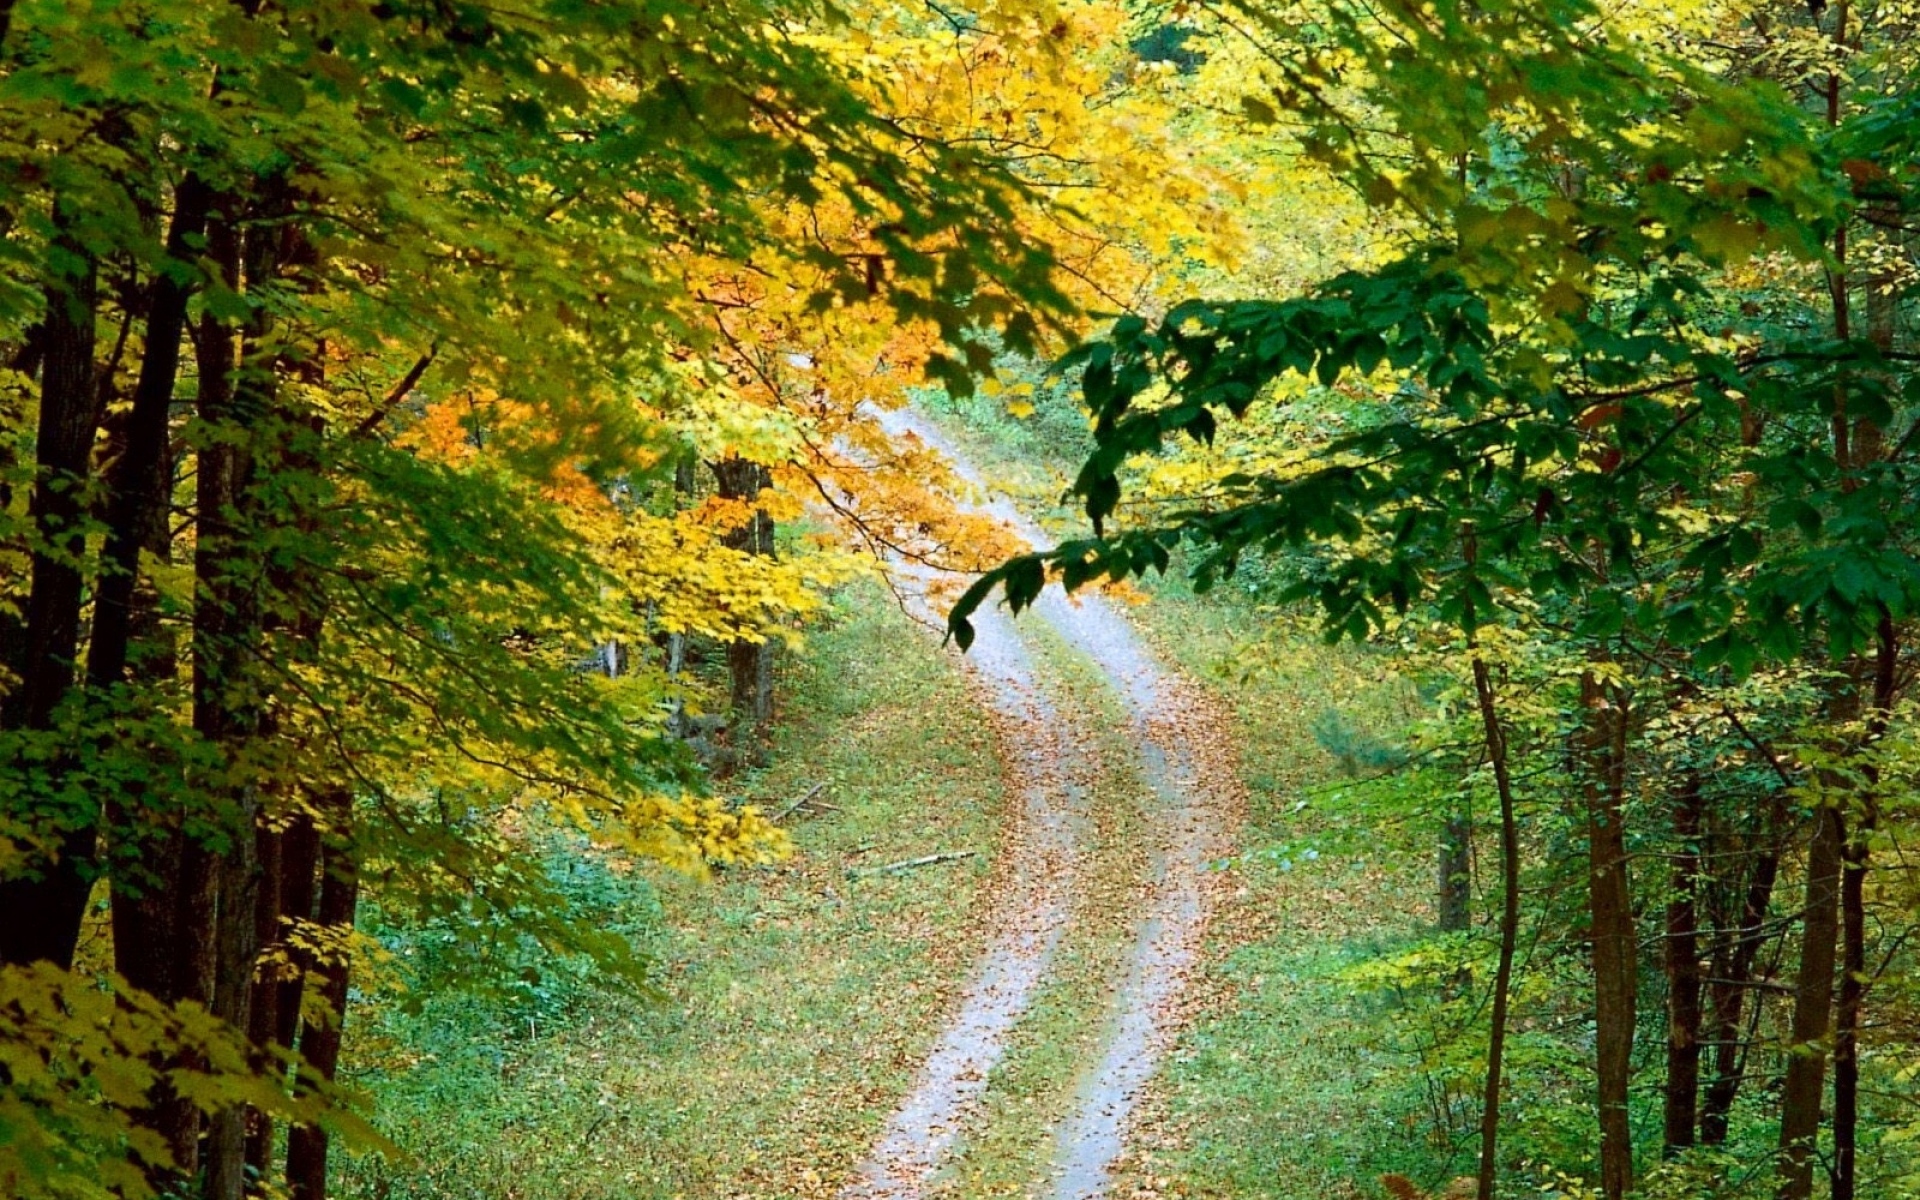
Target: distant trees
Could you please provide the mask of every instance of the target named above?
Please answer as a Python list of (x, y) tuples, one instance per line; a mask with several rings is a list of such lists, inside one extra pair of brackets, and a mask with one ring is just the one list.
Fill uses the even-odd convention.
[[(1867, 1029), (1874, 982), (1905, 955), (1904, 868), (1876, 858), (1905, 771), (1911, 628), (1920, 608), (1911, 444), (1920, 392), (1912, 252), (1920, 175), (1913, 14), (1901, 7), (1607, 12), (1573, 1), (1544, 5), (1425, 8), (1229, 6), (1236, 29), (1270, 51), (1247, 85), (1251, 117), (1297, 125), (1288, 143), (1344, 180), (1406, 235), (1394, 262), (1337, 276), (1295, 298), (1187, 302), (1154, 320), (1129, 315), (1068, 359), (1096, 421), (1096, 447), (1075, 481), (1095, 536), (1003, 564), (961, 600), (953, 630), (998, 587), (1017, 608), (1053, 576), (1069, 585), (1165, 569), (1185, 545), (1203, 587), (1250, 558), (1306, 547), (1315, 558), (1287, 595), (1319, 606), (1336, 638), (1439, 622), (1487, 717), (1478, 737), (1524, 827), (1505, 857), (1579, 853), (1580, 870), (1538, 860), (1525, 869), (1583, 889), (1581, 911), (1535, 910), (1527, 920), (1572, 922), (1564, 936), (1585, 947), (1599, 1191), (1623, 1197), (1638, 1179), (1631, 1111), (1652, 1015), (1638, 1002), (1648, 970), (1662, 979), (1661, 1138), (1669, 1155), (1727, 1142), (1737, 1095), (1778, 1079), (1772, 1129), (1780, 1200), (1807, 1198), (1819, 1169), (1836, 1197), (1860, 1194), (1863, 1037), (1910, 1048), (1911, 1028)], [(1229, 470), (1163, 498), (1137, 468), (1183, 433), (1205, 444), (1257, 405), (1270, 427), (1312, 439), (1283, 467)], [(1285, 414), (1327, 411), (1331, 395), (1347, 415), (1332, 431)], [(1490, 1196), (1496, 1153), (1488, 1136), (1479, 1190)], [(1492, 1008), (1496, 1074), (1506, 972)], [(1511, 913), (1519, 872), (1500, 887)]]
[[(666, 483), (676, 461), (706, 453), (754, 472), (806, 458), (794, 418), (729, 422), (747, 385), (715, 316), (768, 306), (721, 279), (722, 263), (776, 285), (788, 322), (750, 333), (780, 351), (838, 319), (871, 330), (843, 350), (870, 371), (892, 337), (903, 381), (943, 339), (958, 348), (991, 323), (1017, 342), (1065, 307), (1048, 255), (1012, 225), (1032, 194), (993, 154), (902, 131), (834, 51), (780, 32), (817, 16), (810, 6), (242, 3), (93, 5), (24, 0), (0, 14), (0, 906), (0, 1189), (11, 1195), (240, 1195), (276, 1178), (296, 1197), (324, 1195), (329, 1132), (366, 1129), (332, 1102), (360, 893), (376, 887), (387, 911), (452, 917), (482, 978), (497, 947), (520, 938), (637, 973), (625, 941), (570, 921), (529, 843), (561, 831), (685, 866), (775, 853), (779, 838), (757, 814), (710, 797), (661, 725), (679, 686), (650, 662), (611, 681), (576, 669), (590, 646), (646, 646), (660, 628), (749, 640), (809, 605), (830, 567), (772, 562), (765, 517), (748, 540), (679, 512)], [(750, 706), (765, 717), (764, 669)]]
[[(891, 444), (867, 413), (932, 375), (962, 389), (1000, 353), (1032, 355), (1090, 296), (1142, 292), (1168, 258), (1207, 253), (1228, 224), (1205, 167), (1183, 163), (1151, 79), (1135, 87), (1117, 7), (1046, 16), (1020, 0), (957, 19), (889, 6), (281, 2), (94, 4), (22, 0), (0, 6), (0, 1061), (0, 1190), (19, 1195), (239, 1195), (278, 1179), (293, 1196), (320, 1200), (332, 1133), (372, 1137), (332, 1089), (353, 968), (366, 952), (354, 915), (369, 896), (386, 920), (444, 925), (476, 982), (523, 969), (518, 946), (593, 957), (617, 977), (641, 970), (626, 940), (574, 918), (543, 864), (554, 838), (687, 867), (776, 854), (781, 837), (754, 811), (709, 795), (688, 742), (688, 641), (729, 648), (736, 759), (760, 753), (772, 704), (771, 647), (860, 564), (826, 539), (785, 532), (822, 515), (871, 556), (903, 551), (965, 568), (1002, 556), (1009, 544), (937, 498), (934, 456)], [(1117, 195), (1154, 165), (1151, 194)]]

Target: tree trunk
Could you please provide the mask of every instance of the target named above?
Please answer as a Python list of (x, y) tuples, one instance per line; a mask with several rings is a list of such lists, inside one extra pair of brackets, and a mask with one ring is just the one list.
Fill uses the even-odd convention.
[(1728, 1135), (1730, 1114), (1743, 1080), (1745, 1059), (1741, 1043), (1744, 1009), (1759, 954), (1768, 939), (1765, 929), (1777, 876), (1786, 819), (1785, 790), (1776, 790), (1757, 834), (1759, 845), (1747, 874), (1736, 932), (1716, 939), (1711, 983), (1707, 986), (1713, 1015), (1708, 1037), (1714, 1046), (1715, 1070), (1704, 1094), (1700, 1119), (1700, 1140), (1703, 1145), (1722, 1146)]
[(1444, 933), (1467, 931), (1470, 924), (1471, 898), (1471, 850), (1472, 828), (1469, 817), (1461, 810), (1447, 815), (1438, 854), (1437, 873), (1438, 892), (1437, 913), (1439, 930)]
[[(267, 317), (265, 307), (256, 305), (244, 331), (244, 350), (235, 358), (230, 331), (217, 324), (205, 339), (236, 368), (209, 379), (204, 361), (199, 417), (215, 434), (200, 451), (197, 469), (196, 601), (194, 615), (193, 723), (196, 733), (230, 765), (240, 760), (259, 731), (260, 707), (251, 690), (255, 660), (261, 648), (263, 620), (251, 541), (258, 514), (254, 512), (255, 451), (273, 404), (276, 356), (266, 343)], [(262, 883), (256, 845), (260, 795), (254, 782), (222, 774), (204, 783), (226, 843), (218, 872), (215, 938), (217, 953), (213, 1014), (243, 1032), (249, 1029), (255, 965), (260, 946), (258, 906)], [(207, 1200), (239, 1200), (245, 1189), (246, 1111), (238, 1107), (214, 1114), (209, 1122), (203, 1192)], [(244, 280), (250, 293), (270, 281), (277, 271), (280, 230), (262, 221), (244, 239)], [(225, 220), (215, 224), (223, 239), (235, 236)]]
[(1807, 873), (1807, 885), (1800, 960), (1790, 1037), (1790, 1051), (1781, 1099), (1779, 1200), (1807, 1200), (1811, 1196), (1814, 1154), (1819, 1125), (1824, 1072), (1830, 1037), (1839, 907), (1838, 900), (1843, 848), (1846, 842), (1843, 815), (1831, 803), (1822, 803), (1815, 813)]
[[(334, 944), (343, 946), (354, 921), (358, 895), (358, 869), (345, 829), (350, 815), (351, 797), (340, 791), (323, 807), (330, 818), (337, 818), (323, 857), (323, 872), (317, 916), (318, 925), (342, 934)], [(342, 955), (325, 963), (318, 972), (318, 992), (327, 1019), (306, 1022), (299, 1037), (299, 1052), (304, 1067), (320, 1079), (330, 1082), (335, 1078), (346, 1011), (351, 964)], [(329, 1138), (325, 1129), (302, 1125), (288, 1131), (287, 1184), (291, 1200), (321, 1200), (325, 1199)]]
[[(1491, 1005), (1489, 1040), (1480, 1125), (1480, 1148), (1476, 1180), (1476, 1200), (1494, 1200), (1498, 1174), (1497, 1152), (1503, 1067), (1513, 966), (1517, 945), (1520, 911), (1519, 838), (1506, 735), (1498, 714), (1496, 695), (1488, 667), (1478, 650), (1472, 590), (1466, 591), (1462, 619), (1488, 761), (1495, 779), (1500, 825), (1502, 896), (1498, 956)], [(1463, 531), (1463, 561), (1471, 573), (1477, 560), (1477, 540), (1470, 522)]]
[[(37, 471), (28, 508), (33, 532), (29, 590), (17, 643), (7, 648), (7, 663), (19, 682), (0, 708), (0, 730), (49, 730), (56, 709), (71, 689), (79, 636), (83, 580), (78, 563), (85, 551), (85, 488), (99, 415), (95, 365), (98, 270), (91, 253), (63, 234), (54, 245), (69, 264), (46, 286), (40, 407), (35, 450)], [(42, 833), (50, 840), (26, 876), (0, 881), (0, 965), (48, 961), (65, 968), (72, 963), (91, 878), (98, 820), (97, 808), (83, 800), (73, 811), (61, 812)], [(45, 777), (54, 764), (16, 763), (9, 769)], [(63, 228), (72, 218), (56, 197), (55, 223)]]
[(1633, 1169), (1629, 1103), (1632, 1049), (1636, 1024), (1637, 954), (1624, 835), (1624, 808), (1626, 716), (1621, 692), (1586, 672), (1580, 684), (1586, 723), (1586, 813), (1589, 850), (1589, 891), (1595, 1000), (1596, 1062), (1602, 1193), (1610, 1200), (1621, 1200), (1632, 1185)]
[(1859, 1079), (1858, 1034), (1867, 981), (1865, 952), (1864, 885), (1868, 867), (1868, 835), (1872, 822), (1862, 820), (1844, 850), (1840, 900), (1842, 919), (1843, 956), (1834, 1043), (1832, 1200), (1853, 1200), (1856, 1195)]
[[(742, 762), (758, 762), (763, 758), (765, 738), (772, 715), (772, 670), (774, 643), (765, 637), (758, 641), (739, 639), (729, 643), (727, 650), (732, 708), (739, 727), (733, 742)], [(767, 467), (736, 457), (712, 463), (720, 497), (756, 504), (750, 517), (743, 525), (723, 536), (724, 544), (749, 554), (771, 558), (774, 553), (774, 521), (757, 503), (760, 493), (772, 483)]]
[[(111, 908), (117, 969), (132, 985), (168, 1003), (192, 1002), (210, 1009), (214, 966), (211, 938), (213, 903), (213, 855), (198, 838), (187, 833), (186, 815), (175, 805), (159, 806), (143, 778), (127, 778), (110, 807), (109, 836), (117, 842), (110, 859), (113, 892)], [(163, 1086), (144, 1122), (170, 1145), (173, 1170), (152, 1180), (163, 1194), (197, 1173), (201, 1112), (188, 1101), (171, 1095)], [(175, 677), (178, 657), (172, 637), (159, 620), (157, 593), (145, 586), (131, 597), (128, 641), (144, 649), (133, 664), (136, 680), (157, 683)], [(172, 557), (165, 502), (147, 508), (144, 536), (147, 551), (163, 562)], [(164, 453), (153, 484), (164, 496), (172, 484), (171, 465)], [(173, 1064), (191, 1069), (205, 1065), (190, 1059)], [(178, 764), (168, 763), (163, 768), (171, 774)], [(90, 675), (97, 660), (89, 656)]]
[[(285, 873), (283, 832), (262, 821), (256, 826), (256, 880), (253, 913), (252, 945), (256, 964), (267, 962), (281, 930)], [(254, 968), (249, 971), (247, 1037), (253, 1047), (270, 1047), (278, 1028), (279, 974)], [(245, 1144), (242, 1158), (249, 1175), (258, 1179), (266, 1169), (272, 1146), (272, 1127), (269, 1119), (257, 1109), (248, 1109), (244, 1116)]]
[[(87, 660), (89, 685), (107, 689), (122, 681), (127, 659), (140, 550), (153, 544), (156, 519), (163, 527), (172, 478), (167, 466), (168, 432), (192, 283), (163, 268), (152, 283), (142, 362), (126, 423), (126, 447), (108, 475), (107, 531)], [(175, 208), (166, 243), (168, 261), (185, 270), (203, 241), (212, 194), (196, 175), (189, 175), (175, 192)]]
[[(291, 1049), (298, 1032), (299, 1014), (306, 976), (317, 968), (308, 956), (294, 949), (288, 938), (297, 926), (314, 921), (319, 843), (318, 832), (311, 818), (302, 812), (277, 834), (262, 830), (262, 874), (267, 883), (261, 894), (261, 957), (276, 964), (276, 970), (261, 973), (254, 983), (249, 1039), (257, 1046)], [(270, 1170), (274, 1138), (271, 1118), (257, 1110), (249, 1113), (246, 1163), (254, 1178), (266, 1178)]]
[[(1862, 1011), (1869, 982), (1866, 963), (1865, 883), (1869, 868), (1870, 836), (1877, 823), (1880, 773), (1877, 765), (1869, 763), (1863, 810), (1852, 837), (1844, 849), (1840, 899), (1843, 948), (1843, 963), (1836, 1017), (1833, 1102), (1834, 1154), (1831, 1200), (1853, 1200), (1857, 1193), (1857, 1159), (1859, 1075), (1859, 1034)], [(1868, 724), (1868, 742), (1877, 741), (1886, 731), (1896, 694), (1899, 641), (1891, 615), (1884, 612), (1878, 625), (1872, 703)]]
[(1663, 1148), (1668, 1158), (1694, 1145), (1698, 1111), (1701, 1057), (1702, 992), (1696, 896), (1700, 868), (1701, 780), (1698, 771), (1688, 770), (1675, 794), (1673, 819), (1676, 850), (1673, 863), (1665, 951), (1668, 998), (1668, 1032), (1663, 1117)]
[(1480, 1157), (1477, 1174), (1477, 1200), (1493, 1200), (1497, 1178), (1497, 1146), (1504, 1051), (1513, 968), (1519, 924), (1519, 840), (1505, 734), (1499, 720), (1493, 686), (1485, 662), (1476, 654), (1471, 665), (1488, 755), (1494, 775), (1499, 806), (1502, 862), (1502, 907), (1499, 950), (1491, 1006), (1489, 1044), (1482, 1111)]

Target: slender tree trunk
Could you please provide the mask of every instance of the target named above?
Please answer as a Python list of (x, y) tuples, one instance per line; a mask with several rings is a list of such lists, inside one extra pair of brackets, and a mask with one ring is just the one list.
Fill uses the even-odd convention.
[(1868, 868), (1868, 836), (1873, 826), (1870, 815), (1855, 825), (1854, 836), (1844, 848), (1840, 895), (1843, 950), (1834, 1042), (1833, 1120), (1833, 1156), (1831, 1200), (1855, 1200), (1857, 1185), (1858, 1100), (1859, 1090), (1858, 1032), (1867, 983), (1865, 940), (1864, 886)]
[(1438, 901), (1437, 905), (1438, 927), (1441, 932), (1464, 932), (1469, 928), (1471, 903), (1471, 851), (1472, 829), (1469, 817), (1462, 811), (1448, 813), (1443, 830), (1437, 865)]
[[(273, 407), (276, 355), (266, 344), (266, 308), (256, 306), (244, 332), (245, 350), (234, 359), (230, 332), (216, 325), (214, 340), (225, 344), (229, 362), (238, 362), (225, 384), (202, 389), (200, 417), (217, 434), (199, 451), (197, 509), (194, 701), (194, 730), (230, 764), (238, 761), (259, 732), (260, 708), (251, 690), (255, 659), (261, 648), (264, 623), (256, 577), (261, 569), (250, 543), (258, 517), (254, 509), (255, 449), (268, 441), (263, 435)], [(260, 946), (261, 864), (257, 855), (258, 788), (252, 781), (219, 777), (206, 784), (227, 843), (219, 863), (215, 936), (217, 953), (213, 1014), (241, 1030), (249, 1030), (255, 965)], [(239, 1200), (245, 1189), (246, 1109), (237, 1107), (214, 1114), (209, 1121), (203, 1191), (206, 1200)], [(257, 291), (277, 274), (280, 231), (262, 221), (243, 239), (244, 280), (249, 291)], [(263, 211), (280, 215), (270, 200)]]
[(1785, 791), (1777, 790), (1757, 834), (1759, 844), (1747, 873), (1737, 931), (1725, 937), (1713, 958), (1713, 976), (1708, 986), (1713, 1018), (1708, 1035), (1714, 1047), (1714, 1074), (1704, 1094), (1700, 1120), (1700, 1143), (1710, 1146), (1723, 1145), (1728, 1135), (1730, 1113), (1743, 1081), (1745, 1057), (1741, 1045), (1744, 1008), (1760, 952), (1768, 940), (1765, 927), (1770, 912), (1786, 824)]
[[(1494, 1200), (1498, 1174), (1498, 1141), (1502, 1079), (1513, 966), (1517, 945), (1520, 909), (1519, 838), (1506, 735), (1499, 716), (1495, 688), (1474, 634), (1478, 624), (1470, 590), (1462, 614), (1475, 694), (1482, 723), (1486, 751), (1495, 782), (1500, 824), (1502, 898), (1497, 965), (1491, 1000), (1489, 1040), (1480, 1125), (1480, 1149), (1476, 1180), (1476, 1200)], [(1477, 561), (1477, 542), (1470, 524), (1463, 536), (1463, 557), (1470, 572)]]
[[(741, 733), (733, 740), (743, 762), (757, 762), (763, 757), (765, 737), (772, 715), (772, 670), (774, 643), (764, 637), (758, 641), (739, 639), (729, 643), (727, 650), (732, 706)], [(720, 496), (757, 505), (747, 523), (723, 536), (724, 544), (752, 555), (771, 558), (774, 553), (774, 521), (756, 502), (760, 494), (772, 482), (766, 467), (740, 458), (730, 458), (712, 464)]]
[[(83, 581), (78, 562), (85, 549), (85, 488), (99, 415), (95, 365), (98, 271), (91, 253), (64, 234), (54, 244), (68, 264), (47, 287), (39, 419), (36, 437), (36, 475), (28, 512), (34, 533), (28, 596), (17, 642), (7, 648), (9, 666), (19, 682), (0, 708), (0, 730), (46, 730), (72, 686), (79, 639)], [(82, 799), (73, 811), (61, 813), (46, 831), (52, 844), (30, 874), (0, 882), (0, 965), (45, 961), (71, 966), (91, 879), (98, 822), (98, 807)], [(25, 763), (11, 768), (44, 777), (52, 771), (51, 763)], [(73, 219), (56, 197), (55, 222), (63, 226)]]
[[(1853, 1200), (1857, 1193), (1857, 1161), (1859, 1078), (1859, 1035), (1862, 1011), (1869, 982), (1866, 961), (1865, 883), (1869, 867), (1870, 837), (1877, 823), (1879, 770), (1870, 764), (1863, 812), (1844, 851), (1840, 898), (1843, 948), (1843, 962), (1836, 1017), (1833, 1102), (1834, 1150), (1832, 1200)], [(1891, 615), (1883, 612), (1878, 628), (1868, 740), (1877, 741), (1888, 725), (1896, 693), (1899, 641)]]
[(204, 237), (212, 196), (209, 188), (196, 175), (189, 175), (178, 188), (166, 246), (171, 269), (161, 269), (152, 285), (142, 361), (126, 423), (126, 446), (108, 477), (108, 527), (88, 654), (89, 684), (104, 689), (121, 682), (126, 665), (141, 547), (152, 545), (156, 510), (163, 523), (172, 476), (166, 465), (169, 424), (190, 297), (195, 289), (190, 279), (174, 273), (193, 260)]
[(1835, 806), (1824, 801), (1814, 814), (1814, 828), (1809, 854), (1801, 952), (1790, 1036), (1790, 1050), (1781, 1101), (1779, 1200), (1807, 1200), (1811, 1195), (1815, 1144), (1818, 1133), (1825, 1066), (1830, 1044), (1842, 856), (1846, 840), (1843, 815)]
[[(117, 970), (134, 986), (168, 1003), (191, 1002), (210, 1009), (214, 965), (211, 939), (213, 900), (213, 856), (201, 841), (187, 832), (186, 813), (154, 796), (144, 776), (124, 779), (110, 808), (109, 835), (118, 842), (110, 861), (113, 890), (111, 909)], [(201, 1113), (191, 1102), (171, 1094), (163, 1084), (144, 1123), (171, 1146), (172, 1171), (155, 1175), (152, 1181), (163, 1194), (197, 1173)], [(151, 684), (172, 680), (177, 670), (177, 648), (158, 614), (158, 596), (151, 586), (144, 586), (131, 597), (129, 642), (142, 650), (131, 664), (136, 683)], [(171, 536), (164, 502), (148, 507), (143, 535), (147, 551), (163, 563), (171, 557)], [(153, 483), (163, 497), (171, 490), (172, 467), (164, 453)], [(165, 1064), (196, 1068), (204, 1064), (188, 1059)], [(178, 764), (152, 764), (171, 776)], [(96, 662), (89, 656), (90, 675)]]
[[(318, 832), (310, 816), (299, 814), (280, 833), (261, 832), (263, 877), (270, 882), (261, 894), (261, 958), (281, 965), (274, 971), (261, 973), (254, 983), (249, 1039), (257, 1046), (290, 1049), (295, 1042), (306, 977), (317, 969), (309, 956), (297, 950), (288, 938), (297, 928), (314, 922), (319, 844)], [(255, 1178), (266, 1178), (270, 1171), (274, 1140), (272, 1118), (256, 1110), (249, 1113), (246, 1164)]]
[(1663, 1147), (1669, 1157), (1694, 1145), (1698, 1114), (1701, 1057), (1702, 989), (1698, 935), (1699, 920), (1696, 896), (1700, 869), (1701, 779), (1697, 770), (1688, 770), (1674, 796), (1674, 832), (1676, 848), (1672, 871), (1672, 896), (1668, 904), (1665, 955), (1668, 990), (1668, 1031), (1663, 1118)]
[[(1851, 785), (1837, 771), (1824, 778), (1809, 851), (1807, 893), (1787, 1071), (1781, 1097), (1779, 1200), (1806, 1200), (1811, 1195), (1826, 1059), (1833, 1047), (1833, 994), (1840, 920), (1842, 876), (1849, 844), (1843, 803)], [(1843, 494), (1857, 489), (1856, 468), (1880, 455), (1879, 430), (1851, 415), (1846, 380), (1834, 384), (1831, 420), (1834, 457)], [(1835, 234), (1834, 264), (1829, 273), (1835, 335), (1842, 340), (1852, 337), (1848, 226), (1843, 222)], [(1858, 659), (1849, 662), (1838, 691), (1828, 702), (1828, 719), (1842, 729), (1860, 714), (1863, 670)], [(1837, 127), (1841, 118), (1843, 78), (1837, 70), (1829, 75), (1826, 91), (1828, 124)], [(1833, 45), (1843, 51), (1847, 46), (1850, 3), (1840, 0), (1834, 5)]]
[(1626, 715), (1620, 690), (1603, 684), (1590, 672), (1582, 675), (1581, 696), (1586, 722), (1586, 813), (1589, 850), (1589, 892), (1595, 1001), (1597, 1087), (1602, 1193), (1610, 1200), (1621, 1200), (1632, 1185), (1633, 1166), (1628, 1104), (1632, 1050), (1636, 1023), (1637, 955), (1624, 834), (1624, 762)]
[(1476, 1193), (1478, 1200), (1493, 1200), (1497, 1178), (1497, 1147), (1504, 1052), (1513, 967), (1519, 926), (1519, 839), (1505, 734), (1498, 715), (1494, 689), (1484, 660), (1475, 654), (1472, 670), (1489, 758), (1495, 779), (1500, 815), (1502, 894), (1499, 950), (1491, 1004), (1489, 1044), (1480, 1129), (1481, 1141)]
[[(252, 941), (256, 963), (265, 963), (279, 938), (282, 922), (285, 873), (283, 832), (262, 821), (256, 826), (255, 841), (256, 865)], [(249, 970), (247, 1038), (252, 1047), (270, 1047), (279, 1024), (278, 1002), (280, 997), (278, 973)], [(243, 1120), (245, 1132), (244, 1165), (255, 1179), (266, 1170), (272, 1146), (272, 1127), (269, 1119), (257, 1109), (249, 1108)]]
[[(354, 922), (358, 896), (358, 867), (345, 831), (350, 817), (351, 797), (340, 791), (322, 806), (334, 823), (324, 855), (317, 919), (322, 928), (338, 932), (336, 944), (343, 947)], [(335, 1079), (346, 1012), (351, 964), (342, 956), (328, 960), (317, 973), (319, 1000), (328, 1016), (323, 1020), (305, 1022), (299, 1038), (299, 1052), (305, 1070), (328, 1083)], [(288, 1130), (287, 1185), (292, 1200), (325, 1200), (329, 1139), (326, 1129), (302, 1125)]]

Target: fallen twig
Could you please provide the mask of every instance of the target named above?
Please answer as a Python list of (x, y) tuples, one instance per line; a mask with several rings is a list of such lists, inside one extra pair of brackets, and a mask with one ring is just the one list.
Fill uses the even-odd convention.
[(979, 852), (975, 850), (959, 851), (939, 853), (892, 863), (859, 871), (850, 871), (849, 875), (865, 875), (900, 872), (921, 867), (961, 860), (976, 856)]
[[(781, 822), (805, 806), (823, 791), (827, 785), (823, 781), (816, 784), (806, 793), (788, 805), (773, 818), (775, 823)], [(832, 807), (823, 805), (822, 807)]]

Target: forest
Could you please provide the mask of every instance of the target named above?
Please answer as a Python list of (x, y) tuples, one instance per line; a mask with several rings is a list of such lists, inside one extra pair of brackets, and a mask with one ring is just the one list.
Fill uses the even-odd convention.
[(1906, 1200), (1920, 1193), (1920, 2), (1912, 0), (0, 0), (0, 1196), (34, 1200), (1242, 1200)]

